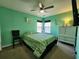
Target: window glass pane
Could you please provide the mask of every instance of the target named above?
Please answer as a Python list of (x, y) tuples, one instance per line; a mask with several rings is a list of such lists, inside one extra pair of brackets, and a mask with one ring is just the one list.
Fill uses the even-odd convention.
[(37, 32), (40, 32), (41, 34), (42, 30), (42, 22), (37, 22)]
[(46, 33), (51, 33), (51, 22), (46, 22), (44, 26), (45, 32)]

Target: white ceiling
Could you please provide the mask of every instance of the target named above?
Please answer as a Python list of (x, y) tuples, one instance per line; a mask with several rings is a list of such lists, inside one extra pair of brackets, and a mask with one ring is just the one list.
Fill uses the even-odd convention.
[[(56, 15), (57, 14), (66, 12), (72, 10), (71, 1), (72, 0), (39, 0), (39, 1), (43, 1), (42, 2), (46, 7), (49, 6), (54, 5), (54, 8), (50, 9), (47, 9), (45, 13), (40, 13), (39, 10), (38, 5), (38, 0), (4, 0), (0, 0), (0, 5), (14, 10), (20, 11), (25, 13), (29, 13), (34, 15), (41, 16), (41, 17), (44, 16)], [(79, 7), (79, 3), (77, 3), (78, 9)], [(30, 11), (34, 9), (35, 9), (37, 10), (35, 11)], [(79, 0), (76, 1), (79, 2)]]

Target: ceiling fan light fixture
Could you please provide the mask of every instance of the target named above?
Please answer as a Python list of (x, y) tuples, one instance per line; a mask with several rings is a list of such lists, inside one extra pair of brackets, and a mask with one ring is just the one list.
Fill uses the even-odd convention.
[(44, 13), (45, 11), (44, 10), (40, 10), (40, 13)]

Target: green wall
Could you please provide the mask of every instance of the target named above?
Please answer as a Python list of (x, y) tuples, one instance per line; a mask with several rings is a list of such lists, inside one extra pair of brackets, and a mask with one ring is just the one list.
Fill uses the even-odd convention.
[[(28, 31), (31, 32), (36, 32), (37, 28), (36, 30), (36, 20), (40, 19), (40, 17), (35, 16), (28, 14), (27, 14), (20, 12), (9, 9), (2, 7), (0, 7), (0, 20), (1, 28), (2, 42), (2, 46), (4, 46), (8, 45), (12, 43), (11, 30), (15, 30), (16, 29), (20, 30), (21, 34)], [(28, 18), (30, 22), (27, 23), (25, 19), (26, 16)]]
[[(0, 7), (0, 20), (1, 28), (2, 32), (1, 30), (2, 34), (1, 33), (2, 37), (2, 46), (4, 46), (12, 43), (11, 30), (15, 29), (19, 29), (21, 33), (21, 34), (27, 31), (32, 32), (36, 32), (37, 28), (36, 30), (36, 20), (42, 19), (43, 21), (43, 19), (46, 20), (51, 20), (51, 25), (52, 23), (51, 30), (52, 34), (56, 36), (57, 36), (59, 31), (58, 32), (59, 26), (62, 26), (63, 24), (63, 20), (67, 18), (73, 19), (72, 18), (72, 12), (68, 12), (56, 15), (43, 18), (38, 17), (33, 15), (22, 13), (24, 12), (20, 12), (6, 8), (2, 7)], [(25, 20), (25, 17), (29, 19), (30, 21), (28, 24)]]
[(51, 30), (52, 34), (57, 35), (58, 35), (58, 34), (59, 30), (58, 32), (59, 26), (63, 26), (63, 22), (64, 20), (70, 18), (68, 19), (73, 19), (72, 16), (72, 12), (69, 11), (69, 12), (64, 13), (51, 16), (44, 18), (47, 20), (51, 20), (52, 21), (52, 25)]
[(77, 52), (76, 59), (79, 59), (79, 27), (78, 25), (78, 30), (77, 39), (76, 50)]

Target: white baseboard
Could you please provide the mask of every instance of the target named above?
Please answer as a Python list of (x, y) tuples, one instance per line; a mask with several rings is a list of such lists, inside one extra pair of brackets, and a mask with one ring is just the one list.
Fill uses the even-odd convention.
[(0, 52), (2, 50), (0, 47)]
[[(10, 44), (2, 46), (2, 48), (8, 47), (13, 45), (14, 44)], [(14, 43), (16, 44), (20, 43), (18, 42)]]
[(75, 42), (71, 42), (64, 40), (59, 40), (59, 41), (68, 43), (74, 45), (75, 45)]
[(10, 44), (2, 46), (2, 48), (8, 47), (12, 45), (13, 44)]

